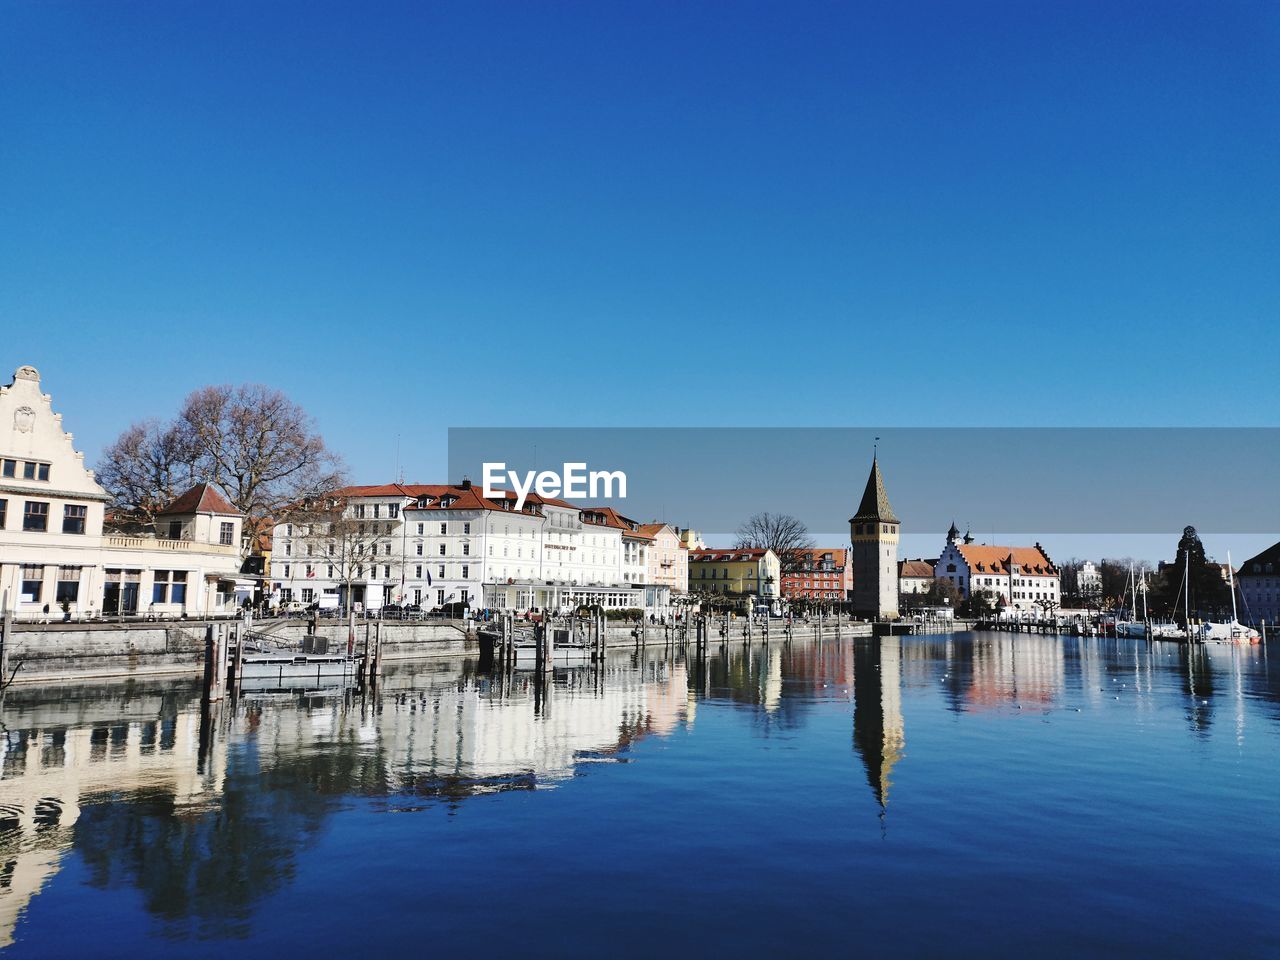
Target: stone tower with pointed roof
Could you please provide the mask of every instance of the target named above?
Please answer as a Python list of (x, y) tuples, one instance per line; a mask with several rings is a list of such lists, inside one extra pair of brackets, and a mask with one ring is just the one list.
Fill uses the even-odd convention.
[(880, 619), (897, 619), (898, 613), (897, 553), (901, 523), (890, 505), (877, 458), (873, 458), (873, 463), (858, 510), (850, 520), (853, 574), (853, 610), (858, 615)]

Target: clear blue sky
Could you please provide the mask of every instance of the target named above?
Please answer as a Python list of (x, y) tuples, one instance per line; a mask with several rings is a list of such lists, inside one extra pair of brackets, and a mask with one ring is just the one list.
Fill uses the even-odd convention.
[(364, 482), (391, 476), (398, 433), (409, 479), (442, 480), (447, 425), (1275, 424), (1280, 406), (1280, 79), (1280, 6), (1275, 3), (1107, 3), (297, 3), (5, 3), (0, 9), (0, 315), (3, 370), (33, 362), (90, 459), (131, 419), (171, 413), (187, 390), (207, 382), (264, 380), (303, 402)]

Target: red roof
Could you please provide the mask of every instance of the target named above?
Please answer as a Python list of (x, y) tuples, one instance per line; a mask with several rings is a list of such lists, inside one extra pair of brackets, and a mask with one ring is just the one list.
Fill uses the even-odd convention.
[(934, 564), (922, 559), (904, 560), (899, 562), (899, 576), (910, 578), (933, 578), (935, 573)]
[[(487, 510), (508, 513), (514, 512), (514, 505), (518, 498), (516, 492), (505, 490), (495, 491), (494, 497), (484, 497), (482, 487), (472, 485), (464, 486), (460, 484), (441, 485), (395, 484), (374, 488), (346, 488), (345, 496), (385, 496), (399, 492), (416, 502), (407, 506), (405, 510)], [(526, 496), (524, 513), (528, 513), (530, 506), (551, 505), (575, 510), (579, 508), (563, 500), (542, 497), (532, 492)], [(387, 493), (353, 493), (349, 491), (366, 489), (390, 491)], [(510, 508), (503, 507), (504, 502), (512, 504)]]
[(200, 483), (183, 493), (167, 506), (159, 511), (158, 515), (180, 515), (206, 513), (240, 516), (239, 512), (228, 503), (224, 496), (208, 483)]
[[(581, 510), (584, 523), (620, 529), (624, 536), (635, 539), (654, 540), (654, 535), (643, 532), (643, 527), (635, 522), (619, 514), (612, 507), (585, 507)], [(600, 520), (589, 519), (589, 516), (600, 516)]]
[(762, 558), (767, 551), (763, 548), (737, 548), (733, 549), (711, 549), (691, 550), (689, 554), (689, 561), (722, 562), (743, 561)]
[(958, 546), (957, 550), (962, 554), (972, 573), (1008, 573), (1010, 564), (1017, 564), (1024, 574), (1056, 575), (1058, 570), (1039, 546), (1025, 547), (991, 546), (971, 544)]

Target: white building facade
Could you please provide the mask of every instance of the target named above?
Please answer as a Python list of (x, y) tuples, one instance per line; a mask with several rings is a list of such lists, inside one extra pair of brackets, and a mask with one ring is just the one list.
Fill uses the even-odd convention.
[(1039, 543), (1029, 547), (980, 545), (963, 541), (953, 536), (948, 541), (934, 568), (934, 578), (953, 584), (966, 599), (979, 590), (989, 593), (1006, 608), (1015, 612), (1047, 612), (1061, 606), (1060, 573)]
[(74, 447), (72, 435), (63, 430), (61, 415), (53, 412), (51, 397), (41, 391), (39, 374), (33, 366), (22, 366), (8, 386), (0, 387), (0, 604), (7, 595), (9, 611), (22, 618), (88, 618), (104, 616), (188, 617), (230, 612), (236, 606), (241, 560), (242, 519), (213, 488), (201, 484), (181, 496), (165, 511), (157, 530), (141, 535), (115, 534), (103, 527), (108, 496)]
[[(615, 609), (653, 609), (669, 603), (669, 589), (648, 585), (649, 551), (654, 539), (638, 525), (609, 508), (579, 507), (565, 501), (529, 495), (521, 510), (515, 510), (515, 494), (487, 498), (466, 480), (456, 485), (394, 484), (347, 488), (336, 493), (344, 499), (348, 518), (377, 529), (376, 558), (362, 565), (350, 586), (352, 599), (372, 612), (388, 604), (415, 604), (427, 611), (453, 604), (506, 611), (557, 610), (584, 603)], [(329, 595), (344, 603), (347, 586), (340, 565), (329, 562), (323, 539), (284, 522), (274, 529), (270, 583), (279, 600), (311, 603)]]

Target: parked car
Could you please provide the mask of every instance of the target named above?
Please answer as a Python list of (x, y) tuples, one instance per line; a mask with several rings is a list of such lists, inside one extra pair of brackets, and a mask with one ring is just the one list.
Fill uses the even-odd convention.
[(382, 619), (401, 619), (405, 608), (398, 604), (391, 603), (385, 604), (380, 608), (380, 614)]
[(403, 615), (404, 619), (418, 620), (425, 618), (425, 613), (422, 607), (418, 604), (409, 604), (404, 606), (403, 611)]
[(463, 619), (469, 609), (469, 604), (459, 601), (447, 603), (439, 607), (434, 611), (436, 615), (444, 618), (455, 619)]

